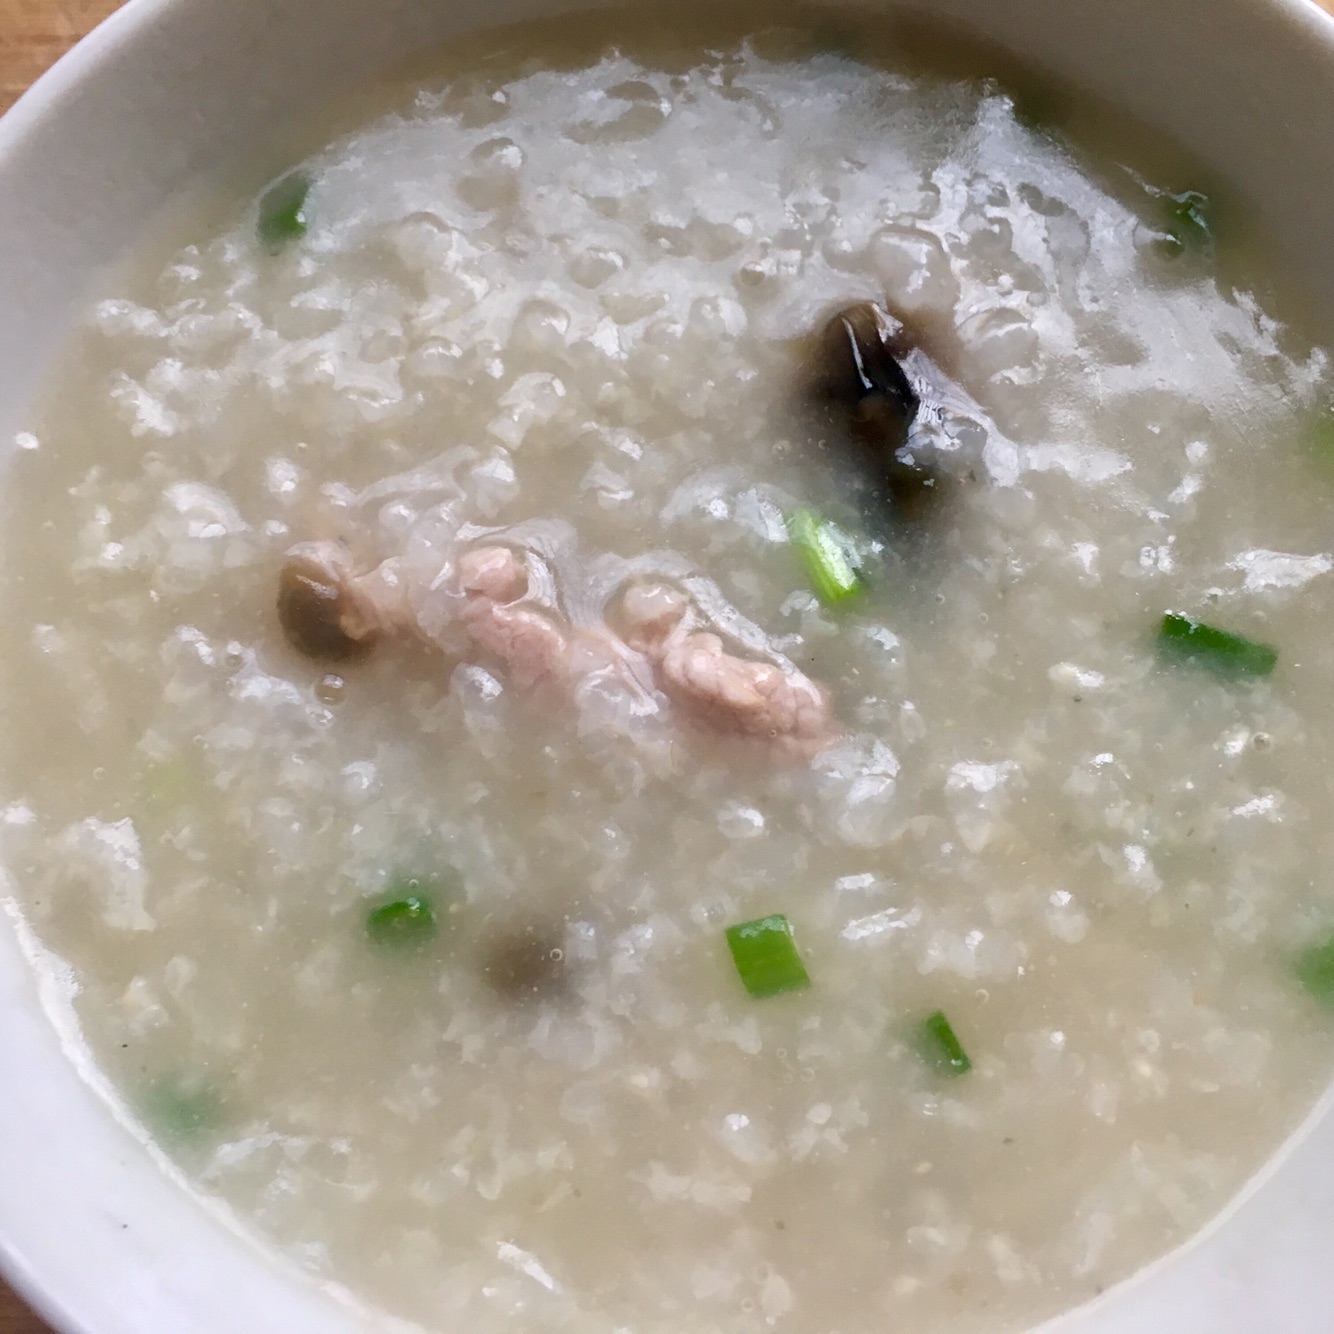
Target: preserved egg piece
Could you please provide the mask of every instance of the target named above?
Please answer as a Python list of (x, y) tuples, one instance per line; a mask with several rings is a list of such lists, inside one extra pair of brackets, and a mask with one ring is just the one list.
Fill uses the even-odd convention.
[(941, 477), (911, 449), (911, 431), (930, 386), (907, 372), (893, 349), (894, 341), (902, 337), (903, 326), (876, 304), (866, 301), (836, 313), (825, 326), (820, 336), (816, 380), (818, 394), (840, 415), (844, 414), (854, 451), (853, 460), (880, 505), (887, 506), (893, 516), (910, 520), (922, 519), (942, 494)]
[(345, 661), (362, 656), (370, 650), (376, 636), (374, 628), (365, 619), (337, 571), (308, 555), (290, 556), (280, 573), (277, 603), (278, 617), (288, 643), (298, 652), (317, 661)]
[(898, 451), (885, 462), (881, 479), (883, 493), (888, 497), (894, 514), (912, 521), (923, 519), (940, 500), (945, 489), (941, 475), (919, 459), (908, 449)]
[(550, 928), (529, 926), (507, 931), (493, 939), (483, 951), (482, 972), (489, 985), (501, 998), (517, 1004), (561, 997), (567, 989), (568, 977), (561, 932)]
[(921, 404), (918, 395), (889, 346), (889, 339), (902, 328), (877, 306), (868, 302), (849, 307), (833, 316), (821, 334), (819, 382), (826, 396), (850, 410), (857, 435), (872, 435), (896, 448), (906, 442), (907, 432)]

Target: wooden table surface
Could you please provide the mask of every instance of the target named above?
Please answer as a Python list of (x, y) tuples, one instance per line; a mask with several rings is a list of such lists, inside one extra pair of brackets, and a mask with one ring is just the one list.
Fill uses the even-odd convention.
[[(121, 4), (122, 0), (0, 0), (0, 113), (8, 107), (27, 86), (74, 43)], [(53, 1334), (29, 1309), (0, 1281), (0, 1334)], [(1328, 8), (1334, 9), (1334, 0), (1319, 0)], [(167, 1331), (147, 1331), (143, 1334), (171, 1334)]]

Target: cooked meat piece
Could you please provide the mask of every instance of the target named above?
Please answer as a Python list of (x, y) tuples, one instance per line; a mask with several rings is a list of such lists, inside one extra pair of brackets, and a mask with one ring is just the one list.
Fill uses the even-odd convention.
[(528, 576), (518, 555), (508, 547), (478, 547), (463, 554), (458, 561), (458, 582), (465, 595), (463, 619), (472, 640), (480, 649), (501, 661), (516, 686), (527, 691), (542, 686), (566, 687), (570, 674), (570, 650), (568, 637), (543, 610), (513, 605), (528, 593)]
[(386, 635), (418, 632), (417, 620), (409, 595), (409, 584), (400, 558), (394, 557), (382, 561), (367, 573), (353, 577), (347, 585), (361, 615), (382, 634)]
[(519, 557), (511, 548), (504, 546), (474, 548), (463, 553), (458, 560), (457, 569), (459, 585), (466, 594), (487, 598), (498, 603), (514, 602), (527, 594), (529, 583), (528, 575)]
[(633, 648), (655, 659), (661, 656), (668, 638), (684, 620), (690, 607), (689, 601), (679, 589), (665, 583), (642, 582), (633, 584), (623, 594), (620, 606), (620, 618), (625, 630), (626, 641)]
[(827, 697), (822, 688), (794, 668), (741, 658), (726, 651), (720, 636), (691, 628), (688, 601), (679, 591), (661, 583), (631, 586), (622, 600), (621, 615), (627, 629), (627, 642), (652, 659), (660, 686), (668, 697), (691, 713), (700, 722), (721, 733), (761, 738), (796, 757), (809, 757), (824, 747), (836, 734)]
[(820, 687), (796, 670), (785, 670), (773, 664), (746, 660), (727, 653), (719, 636), (708, 633), (692, 633), (670, 642), (659, 664), (664, 693), (719, 731), (766, 738), (797, 755), (808, 756), (821, 750), (832, 737), (828, 700)]
[[(721, 638), (695, 628), (693, 606), (682, 592), (669, 584), (639, 583), (626, 590), (620, 607), (625, 640), (605, 630), (568, 628), (542, 607), (529, 604), (530, 578), (522, 554), (506, 545), (473, 547), (459, 555), (452, 572), (457, 621), (474, 647), (498, 662), (515, 688), (568, 698), (583, 683), (611, 676), (653, 712), (656, 698), (642, 665), (646, 659), (658, 688), (697, 720), (720, 733), (761, 738), (794, 755), (813, 755), (835, 734), (825, 692), (793, 667), (742, 658), (726, 651)], [(362, 655), (379, 637), (409, 631), (426, 636), (416, 618), (405, 575), (396, 559), (385, 560), (364, 575), (352, 575), (348, 551), (337, 542), (316, 542), (293, 547), (280, 580), (279, 613), (286, 635), (302, 653), (331, 662)]]

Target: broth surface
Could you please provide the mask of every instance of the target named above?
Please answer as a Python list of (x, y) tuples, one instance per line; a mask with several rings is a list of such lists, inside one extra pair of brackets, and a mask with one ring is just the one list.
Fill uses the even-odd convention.
[[(560, 56), (521, 30), (455, 55), (308, 158), (307, 234), (275, 250), (258, 238), (255, 203), (218, 209), (97, 304), (10, 472), (5, 529), (3, 844), (14, 901), (75, 982), (82, 1035), (126, 1106), (196, 1185), (312, 1270), (381, 1309), (437, 1330), (1001, 1334), (1073, 1306), (1189, 1236), (1277, 1149), (1329, 1078), (1330, 1023), (1294, 975), (1294, 958), (1334, 928), (1333, 857), (1331, 471), (1301, 440), (1328, 387), (1328, 359), (1199, 251), (1171, 244), (1162, 184), (1085, 160), (988, 82), (929, 74), (789, 32), (637, 41)], [(603, 634), (635, 579), (667, 579), (739, 656), (792, 664), (827, 688), (841, 735), (807, 762), (696, 730), (660, 696), (642, 717), (613, 691), (534, 700), (486, 653), (402, 641), (337, 667), (308, 662), (285, 644), (274, 609), (279, 571), (293, 543), (338, 536), (364, 567), (406, 551), (445, 570), (468, 545), (498, 542), (534, 561), (551, 614)], [(811, 333), (842, 305), (886, 301), (957, 393), (914, 437), (942, 481), (942, 503), (917, 521), (867, 511), (837, 465), (830, 422), (803, 394)], [(1248, 683), (1161, 661), (1153, 636), (1171, 608), (1279, 647), (1273, 676)], [(828, 514), (856, 539), (867, 589), (834, 609), (814, 598), (786, 531), (800, 505)], [(812, 986), (767, 1000), (748, 997), (727, 950), (726, 927), (786, 914)], [(434, 903), (439, 929), (418, 948), (394, 948), (367, 930), (367, 914), (408, 889)], [(954, 1079), (923, 1056), (919, 1024), (945, 1012), (973, 1065)]]

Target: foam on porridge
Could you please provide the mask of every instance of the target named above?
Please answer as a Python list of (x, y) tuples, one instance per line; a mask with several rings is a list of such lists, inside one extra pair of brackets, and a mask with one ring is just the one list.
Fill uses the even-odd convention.
[[(277, 1245), (382, 1310), (442, 1331), (945, 1332), (1016, 1330), (1087, 1297), (1197, 1230), (1280, 1144), (1329, 1076), (1330, 1025), (1293, 977), (1292, 957), (1334, 925), (1334, 861), (1330, 482), (1297, 439), (1328, 384), (1327, 358), (1164, 230), (1162, 183), (1090, 165), (986, 82), (916, 73), (788, 36), (637, 42), (556, 58), (519, 31), (463, 50), (307, 160), (306, 234), (274, 252), (256, 236), (256, 205), (226, 208), (99, 303), (10, 469), (5, 530), (3, 841), (13, 897), (43, 943), (72, 969), (82, 1034), (126, 1105), (196, 1184)], [(273, 605), (292, 545), (332, 537), (364, 568), (402, 553), (442, 570), (482, 542), (519, 553), (559, 623), (611, 634), (615, 600), (637, 579), (664, 581), (739, 658), (795, 667), (826, 690), (837, 731), (808, 758), (695, 733), (649, 681), (646, 709), (600, 689), (537, 700), (476, 644), (408, 636), (337, 667), (306, 660), (285, 643)], [(955, 395), (917, 437), (949, 494), (921, 523), (871, 517), (853, 502), (800, 387), (811, 334), (835, 308), (884, 301), (927, 346)], [(1169, 608), (1278, 646), (1279, 667), (1251, 684), (1160, 661), (1153, 634)], [(790, 921), (811, 987), (767, 1000), (748, 997), (727, 950), (725, 927), (780, 912)], [(856, 540), (866, 591), (833, 609), (810, 592), (786, 522), (803, 505), (836, 519)], [(414, 949), (387, 948), (366, 917), (407, 885), (435, 905), (437, 932)], [(918, 1026), (945, 1012), (973, 1064), (953, 1079), (922, 1057)]]

